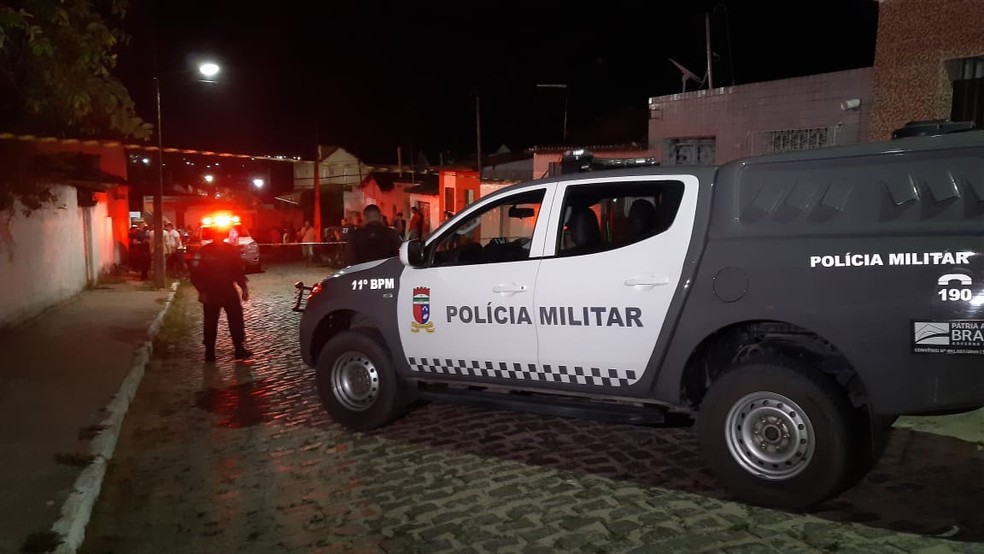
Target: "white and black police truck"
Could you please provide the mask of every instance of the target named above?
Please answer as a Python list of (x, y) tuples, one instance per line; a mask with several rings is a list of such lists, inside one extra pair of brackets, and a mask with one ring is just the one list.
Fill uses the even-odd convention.
[[(897, 416), (954, 413), (984, 407), (984, 132), (951, 122), (922, 122), (898, 130), (890, 141), (746, 158), (713, 167), (636, 165), (550, 177), (503, 188), (469, 205), (423, 240), (404, 242), (399, 256), (340, 269), (312, 287), (298, 282), (294, 310), (303, 312), (298, 333), (303, 361), (314, 369), (321, 402), (334, 420), (353, 430), (368, 430), (389, 424), (418, 399), (477, 402), (557, 414), (595, 416), (638, 423), (657, 422), (668, 410), (693, 413), (704, 458), (721, 482), (749, 503), (797, 509), (810, 507), (854, 485), (879, 459), (887, 431)], [(602, 164), (574, 157), (573, 164), (589, 170)]]

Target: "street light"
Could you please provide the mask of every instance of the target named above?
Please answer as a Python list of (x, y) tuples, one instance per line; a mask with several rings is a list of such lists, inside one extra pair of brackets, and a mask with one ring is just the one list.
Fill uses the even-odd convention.
[(537, 84), (536, 88), (553, 88), (564, 89), (564, 106), (563, 129), (562, 142), (566, 143), (567, 133), (568, 96), (568, 84)]
[(253, 185), (258, 189), (263, 187), (265, 183), (264, 179), (260, 178), (254, 178), (252, 181)]
[[(163, 191), (164, 187), (163, 168), (163, 142), (160, 74), (154, 76), (156, 95), (157, 121), (157, 131), (159, 162), (159, 178), (153, 204), (154, 215), (153, 244), (153, 268), (155, 288), (161, 289), (166, 286), (166, 266), (163, 236)], [(220, 70), (217, 64), (210, 62), (199, 65), (199, 73), (206, 78), (214, 77)]]
[(199, 66), (199, 72), (204, 76), (208, 78), (212, 78), (220, 72), (220, 68), (217, 64), (210, 62), (205, 62)]

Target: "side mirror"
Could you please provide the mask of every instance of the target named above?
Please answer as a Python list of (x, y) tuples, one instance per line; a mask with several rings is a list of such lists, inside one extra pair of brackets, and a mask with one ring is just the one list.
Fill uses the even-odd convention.
[(399, 253), (400, 262), (405, 265), (413, 267), (421, 267), (424, 262), (423, 245), (419, 239), (412, 239), (402, 243)]

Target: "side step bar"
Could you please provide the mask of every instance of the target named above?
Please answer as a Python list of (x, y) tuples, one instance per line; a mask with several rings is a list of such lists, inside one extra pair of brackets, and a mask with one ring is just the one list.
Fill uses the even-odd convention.
[(523, 394), (490, 392), (483, 390), (456, 388), (432, 388), (422, 387), (418, 392), (419, 399), (437, 402), (464, 404), (479, 407), (533, 413), (543, 415), (576, 418), (615, 423), (654, 426), (686, 426), (692, 423), (690, 417), (683, 414), (668, 413), (665, 409), (654, 407), (642, 407), (563, 398), (552, 396), (548, 399), (534, 394)]

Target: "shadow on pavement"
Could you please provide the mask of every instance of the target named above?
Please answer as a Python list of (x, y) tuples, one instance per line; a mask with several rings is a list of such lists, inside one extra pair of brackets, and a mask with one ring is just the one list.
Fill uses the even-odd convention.
[[(646, 427), (482, 409), (457, 404), (419, 404), (401, 420), (367, 435), (411, 443), (422, 447), (522, 463), (556, 471), (630, 482), (642, 486), (676, 490), (720, 500), (735, 500), (713, 477), (702, 461), (694, 430), (682, 419), (679, 426)], [(984, 495), (984, 453), (979, 445), (951, 437), (895, 428), (879, 463), (858, 485), (812, 511), (810, 515), (826, 520), (959, 541), (984, 543), (984, 522), (976, 509)], [(301, 391), (268, 378), (229, 387), (208, 390), (198, 398), (198, 407), (221, 416), (216, 424), (227, 427), (246, 427), (275, 420), (288, 425), (338, 428), (321, 408), (311, 386)]]
[[(615, 480), (646, 487), (675, 490), (720, 500), (733, 500), (728, 491), (718, 485), (702, 461), (693, 427), (685, 426), (645, 427), (477, 408), (451, 404), (426, 403), (414, 407), (403, 419), (366, 435), (415, 445), (441, 453), (470, 454), (488, 459), (516, 462), (547, 470)], [(979, 517), (984, 491), (984, 452), (981, 445), (951, 437), (895, 427), (880, 463), (856, 486), (812, 511), (811, 516), (836, 522), (984, 545), (984, 518)], [(286, 426), (306, 426), (358, 438), (360, 434), (343, 432), (321, 408), (314, 390), (313, 370), (300, 366), (296, 340), (286, 343), (254, 344), (254, 378), (203, 392), (197, 406), (220, 416), (217, 425), (244, 427), (275, 421)], [(283, 283), (283, 293), (268, 307), (260, 297), (246, 307), (260, 315), (283, 309), (294, 279), (303, 273), (305, 280), (320, 278), (327, 270), (294, 264), (270, 265), (261, 279)], [(250, 332), (274, 334), (284, 323), (279, 319), (249, 319)], [(292, 359), (288, 369), (279, 364)]]
[[(722, 500), (733, 500), (727, 491), (717, 484), (701, 460), (693, 428), (653, 428), (523, 414), (512, 414), (454, 405), (431, 404), (418, 407), (396, 424), (379, 430), (374, 434), (393, 440), (404, 440), (435, 448), (509, 460), (567, 472), (633, 482), (640, 485), (672, 489)], [(855, 487), (811, 512), (811, 516), (842, 523), (853, 523), (895, 531), (969, 542), (984, 542), (984, 525), (977, 508), (984, 495), (984, 455), (979, 445), (949, 437), (895, 428), (880, 463)]]

